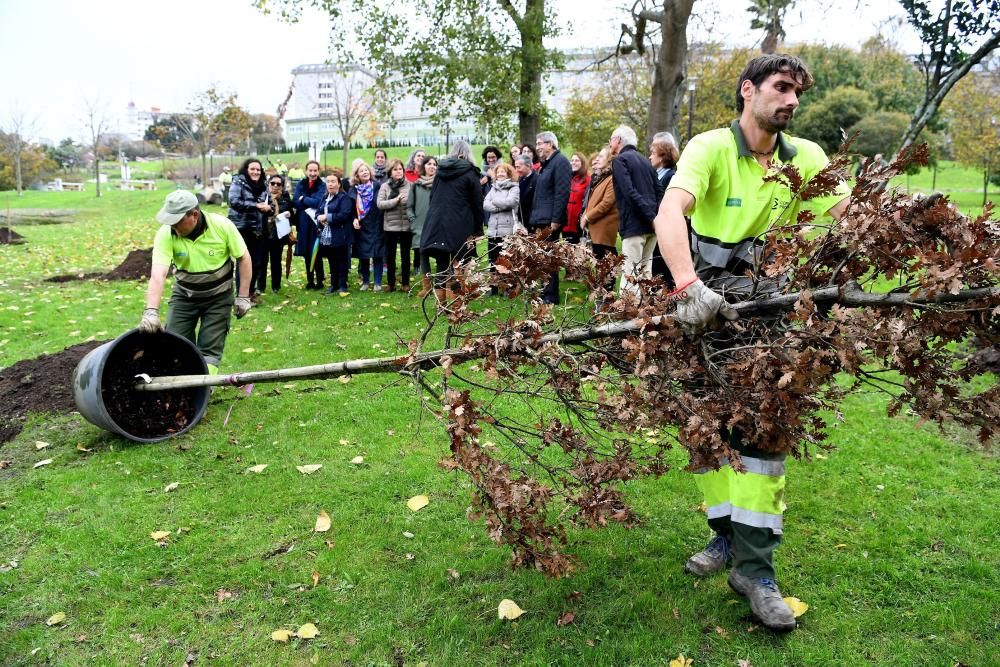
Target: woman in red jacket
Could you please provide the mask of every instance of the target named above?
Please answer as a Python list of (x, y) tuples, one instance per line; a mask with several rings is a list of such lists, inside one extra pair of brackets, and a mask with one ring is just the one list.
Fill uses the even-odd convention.
[(587, 171), (587, 158), (578, 152), (571, 156), (570, 163), (572, 170), (571, 186), (567, 209), (567, 221), (562, 231), (565, 239), (571, 243), (579, 243), (581, 237), (580, 220), (584, 199), (590, 184), (590, 176)]

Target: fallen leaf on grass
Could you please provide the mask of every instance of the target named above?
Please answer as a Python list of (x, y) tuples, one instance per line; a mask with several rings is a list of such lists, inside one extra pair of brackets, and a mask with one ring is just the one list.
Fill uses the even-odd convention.
[(739, 659), (737, 665), (737, 667), (753, 667), (750, 661), (749, 660)]
[(502, 620), (515, 620), (526, 612), (518, 606), (515, 602), (509, 599), (503, 599), (498, 606), (498, 617)]
[(409, 499), (406, 504), (409, 509), (414, 512), (418, 511), (429, 504), (429, 498), (425, 495), (418, 495)]
[(795, 618), (802, 616), (809, 609), (809, 605), (796, 597), (786, 597), (782, 599), (791, 609)]
[(557, 626), (565, 626), (573, 623), (575, 619), (575, 615), (573, 611), (568, 611), (561, 616), (557, 621)]
[(175, 491), (179, 486), (179, 482), (174, 482), (169, 484), (164, 488), (164, 492), (168, 492), (167, 493)]
[(677, 658), (671, 660), (668, 667), (691, 667), (694, 659), (686, 658), (683, 654), (679, 654)]
[(251, 354), (255, 352), (255, 350), (253, 347), (243, 348), (242, 352), (246, 354)]
[(93, 450), (90, 448), (85, 447), (81, 444), (77, 444), (76, 446), (76, 450), (87, 453), (91, 452)]
[(318, 584), (320, 580), (321, 576), (319, 572), (317, 571), (313, 571), (311, 577), (313, 584), (312, 588), (315, 588)]
[(356, 645), (358, 640), (353, 635), (345, 635), (344, 640), (345, 644), (352, 646)]
[(320, 634), (317, 628), (313, 623), (307, 623), (302, 625), (295, 634), (301, 639), (311, 639), (316, 637)]
[(360, 465), (364, 463), (364, 458), (361, 456), (356, 456), (350, 460), (350, 463), (356, 465)]
[(343, 375), (338, 378), (338, 381), (342, 384), (346, 384), (350, 382), (351, 380), (351, 376), (347, 375)]
[(847, 547), (849, 545), (842, 543), (835, 545), (836, 550), (837, 549), (842, 549)]
[(247, 468), (244, 473), (259, 473), (263, 472), (267, 468), (269, 464), (259, 464)]
[(46, 621), (46, 626), (52, 626), (60, 624), (64, 622), (66, 618), (66, 614), (63, 612), (59, 612), (49, 617)]
[(46, 459), (39, 461), (33, 465), (33, 468), (37, 468), (51, 464), (53, 461), (53, 459)]
[(280, 629), (272, 632), (271, 637), (272, 641), (287, 643), (293, 634), (290, 630)]
[(415, 536), (412, 532), (406, 531), (402, 533), (405, 538), (409, 539), (413, 539)]
[(457, 581), (460, 577), (460, 573), (456, 570), (453, 568), (449, 568), (448, 567), (447, 572), (450, 578)]
[(39, 450), (44, 449), (50, 446), (50, 443), (43, 441), (35, 441), (34, 445), (35, 443), (36, 450)]
[(334, 547), (334, 542), (331, 540), (324, 540), (326, 547), (327, 545), (328, 550), (332, 550)]
[(313, 473), (322, 468), (322, 464), (308, 464), (310, 465), (296, 466), (296, 468), (300, 473), (308, 475)]
[(345, 438), (341, 438), (339, 441), (340, 446), (341, 445), (346, 445), (350, 444), (350, 440)]
[(171, 534), (169, 531), (155, 531), (150, 533), (151, 540), (159, 541), (163, 541), (169, 538)]
[(328, 532), (331, 527), (331, 519), (325, 511), (321, 511), (315, 522), (314, 532)]
[(13, 462), (9, 460), (0, 460), (0, 469), (4, 469), (9, 467), (11, 466)]
[(238, 597), (234, 592), (221, 588), (216, 591), (216, 597), (218, 602), (222, 602), (226, 600), (231, 599)]
[(729, 633), (725, 629), (720, 626), (716, 626), (715, 629), (716, 634), (720, 635), (724, 639), (729, 639), (730, 637)]
[(270, 333), (273, 331), (273, 327), (271, 325), (267, 325), (263, 331), (263, 333)]

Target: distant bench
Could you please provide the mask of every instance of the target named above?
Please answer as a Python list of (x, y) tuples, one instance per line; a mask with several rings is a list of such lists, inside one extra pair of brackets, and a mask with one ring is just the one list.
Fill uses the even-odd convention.
[(157, 189), (155, 181), (151, 180), (123, 180), (121, 183), (121, 190), (155, 190)]
[(68, 182), (57, 180), (46, 184), (47, 190), (58, 191), (66, 190), (79, 191), (84, 191), (84, 183), (80, 182)]

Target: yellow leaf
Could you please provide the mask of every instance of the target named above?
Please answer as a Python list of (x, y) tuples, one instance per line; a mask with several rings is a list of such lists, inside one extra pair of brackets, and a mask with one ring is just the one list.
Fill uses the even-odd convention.
[(338, 378), (338, 381), (343, 384), (348, 384), (351, 380), (351, 376), (349, 375), (343, 375)]
[(174, 482), (169, 484), (164, 488), (164, 491), (168, 493), (174, 491), (179, 487), (179, 483), (178, 482)]
[(313, 584), (313, 588), (315, 588), (318, 584), (321, 578), (321, 576), (319, 572), (314, 570), (312, 573), (311, 577)]
[(254, 466), (248, 467), (245, 472), (248, 473), (261, 473), (267, 468), (269, 464), (259, 464)]
[(302, 625), (295, 634), (301, 639), (311, 639), (316, 637), (320, 634), (317, 628), (313, 623), (307, 623)]
[(247, 354), (251, 354), (255, 352), (255, 349), (252, 347), (247, 347), (249, 348), (244, 348), (242, 351)]
[(46, 459), (39, 461), (33, 465), (33, 468), (37, 468), (48, 465), (52, 463), (53, 459)]
[(288, 630), (282, 629), (272, 631), (271, 638), (273, 641), (287, 643), (292, 635), (292, 633)]
[(171, 534), (169, 531), (155, 531), (150, 533), (150, 537), (156, 541), (160, 541), (168, 539)]
[(316, 532), (326, 532), (330, 530), (331, 526), (331, 520), (329, 516), (325, 511), (321, 511), (319, 516), (317, 517), (314, 530)]
[(515, 602), (509, 599), (503, 599), (498, 606), (498, 617), (502, 620), (515, 620), (526, 612), (518, 606)]
[(322, 464), (312, 464), (308, 465), (298, 466), (296, 468), (300, 473), (308, 475), (313, 473), (322, 468)]
[(93, 451), (89, 448), (85, 448), (82, 444), (77, 444), (76, 447), (77, 450), (83, 452), (88, 452)]
[(668, 667), (691, 667), (693, 659), (687, 658), (681, 653), (677, 658), (671, 660)]
[(271, 325), (267, 325), (263, 331), (263, 333), (269, 333), (273, 331), (273, 329)]
[(835, 545), (835, 548), (840, 549), (846, 548), (849, 545), (843, 543)]
[(34, 445), (35, 443), (36, 450), (39, 450), (44, 449), (50, 446), (50, 443), (43, 441), (35, 441)]
[(821, 460), (825, 460), (827, 457), (825, 455), (817, 453), (815, 456), (815, 458)]
[(350, 444), (350, 440), (349, 440), (345, 438), (341, 438), (339, 441), (339, 444), (342, 445), (346, 445)]
[(796, 597), (786, 597), (782, 599), (791, 609), (795, 618), (802, 616), (809, 609), (809, 605)]
[(65, 621), (67, 615), (63, 612), (59, 612), (49, 617), (46, 621), (46, 625), (51, 626), (60, 624)]
[(361, 456), (357, 456), (353, 458), (352, 458), (350, 462), (351, 463), (357, 465), (363, 464), (365, 459)]
[(418, 511), (429, 504), (429, 498), (425, 495), (418, 495), (409, 499), (406, 504), (409, 509), (414, 512)]

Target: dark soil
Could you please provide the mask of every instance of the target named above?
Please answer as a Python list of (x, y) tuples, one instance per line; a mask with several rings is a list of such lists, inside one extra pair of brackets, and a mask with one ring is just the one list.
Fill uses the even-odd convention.
[(24, 242), (24, 237), (8, 227), (0, 227), (0, 244), (15, 244)]
[(125, 260), (114, 269), (105, 273), (100, 272), (59, 275), (45, 279), (46, 282), (59, 283), (90, 279), (113, 280), (139, 280), (148, 278), (151, 270), (152, 248), (148, 249), (139, 249), (129, 252)]
[(0, 445), (19, 435), (29, 412), (46, 412), (65, 414), (76, 410), (72, 388), (72, 374), (79, 361), (91, 350), (105, 341), (96, 341), (71, 346), (58, 353), (20, 361), (0, 372)]
[(102, 397), (109, 416), (121, 428), (136, 437), (147, 439), (161, 438), (185, 429), (196, 416), (199, 395), (203, 395), (206, 389), (184, 389), (154, 392), (138, 392), (134, 390), (137, 374), (143, 373), (153, 376), (200, 374), (204, 372), (199, 353), (186, 346), (182, 347), (176, 344), (176, 337), (166, 334), (140, 334), (136, 333), (119, 342), (106, 360), (102, 380)]

